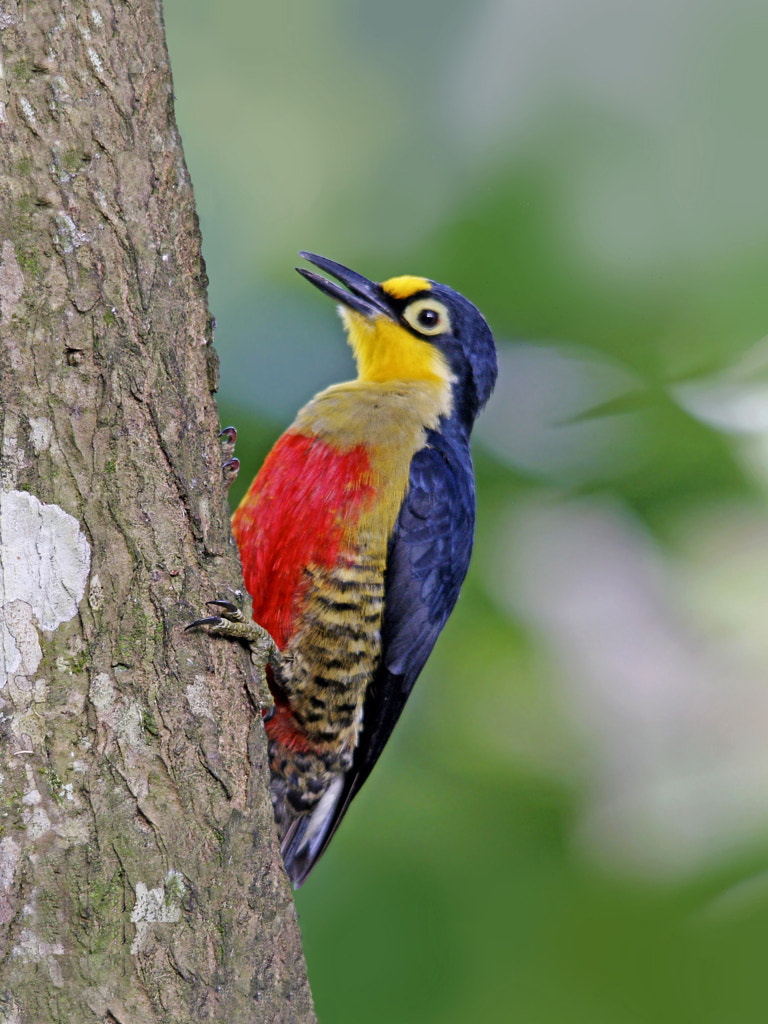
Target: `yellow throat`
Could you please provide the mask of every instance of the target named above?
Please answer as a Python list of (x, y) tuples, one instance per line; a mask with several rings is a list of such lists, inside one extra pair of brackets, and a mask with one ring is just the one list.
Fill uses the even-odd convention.
[[(362, 382), (381, 383), (396, 381), (429, 381), (445, 384), (451, 383), (453, 379), (447, 360), (435, 345), (418, 337), (408, 329), (384, 315), (369, 318), (341, 305), (339, 309), (358, 368), (358, 380)], [(406, 275), (385, 281), (381, 287), (392, 297), (402, 299), (430, 289), (431, 285), (427, 279)]]

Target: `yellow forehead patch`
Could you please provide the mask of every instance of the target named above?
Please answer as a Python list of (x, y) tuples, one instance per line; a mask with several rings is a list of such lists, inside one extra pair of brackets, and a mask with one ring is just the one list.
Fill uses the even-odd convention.
[(404, 300), (419, 292), (431, 289), (431, 284), (428, 280), (421, 277), (406, 275), (394, 277), (385, 282), (383, 282), (381, 286), (385, 292), (394, 298)]

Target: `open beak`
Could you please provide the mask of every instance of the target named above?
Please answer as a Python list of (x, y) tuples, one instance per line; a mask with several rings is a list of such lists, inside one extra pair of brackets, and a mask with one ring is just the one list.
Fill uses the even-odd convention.
[(300, 267), (296, 268), (299, 273), (326, 294), (369, 319), (383, 315), (393, 320), (394, 316), (386, 295), (380, 285), (328, 258), (302, 251), (300, 256), (331, 275), (343, 284), (345, 288), (311, 271)]

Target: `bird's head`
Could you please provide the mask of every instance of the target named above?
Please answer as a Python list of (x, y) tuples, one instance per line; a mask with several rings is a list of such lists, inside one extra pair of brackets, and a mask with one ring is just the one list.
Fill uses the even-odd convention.
[(491, 393), (497, 376), (497, 360), (493, 336), (484, 318), (475, 306), (453, 289), (421, 277), (403, 276), (376, 283), (327, 258), (302, 251), (301, 256), (337, 279), (345, 288), (305, 268), (297, 268), (300, 274), (340, 303), (340, 310), (356, 360), (360, 380), (381, 383), (420, 380), (442, 382), (452, 387), (454, 412), (470, 426)]

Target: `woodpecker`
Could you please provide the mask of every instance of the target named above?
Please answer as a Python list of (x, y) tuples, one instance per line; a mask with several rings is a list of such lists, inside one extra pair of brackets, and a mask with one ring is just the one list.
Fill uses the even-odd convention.
[[(491, 394), (498, 371), (493, 335), (479, 310), (455, 290), (422, 277), (399, 276), (378, 284), (327, 258), (304, 252), (299, 255), (341, 284), (302, 267), (297, 272), (336, 301), (357, 364), (357, 379), (321, 390), (302, 410), (276, 443), (231, 520), (253, 609), (253, 623), (228, 601), (209, 602), (218, 613), (191, 625), (206, 625), (210, 632), (244, 639), (272, 696), (265, 717), (271, 774), (271, 792), (286, 871), (297, 889), (306, 879), (377, 760), (458, 597), (470, 561), (475, 521), (475, 492), (469, 437), (474, 421)], [(229, 476), (237, 460), (227, 462)]]

